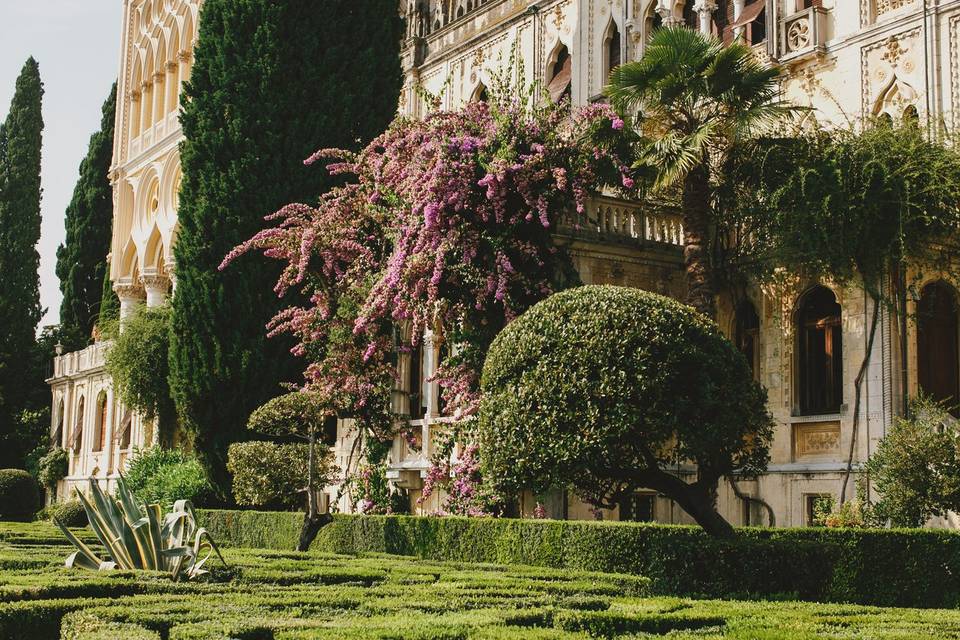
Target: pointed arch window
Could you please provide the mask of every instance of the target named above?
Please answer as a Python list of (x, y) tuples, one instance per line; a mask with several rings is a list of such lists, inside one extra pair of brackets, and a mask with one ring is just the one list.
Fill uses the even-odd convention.
[(70, 448), (74, 454), (79, 454), (82, 441), (83, 425), (84, 421), (85, 399), (81, 396), (78, 403), (77, 416), (73, 432), (71, 436)]
[(921, 392), (937, 401), (943, 402), (956, 414), (956, 406), (960, 397), (960, 318), (958, 314), (958, 301), (956, 291), (948, 284), (941, 280), (924, 286), (917, 307), (917, 352), (918, 382)]
[(605, 42), (606, 51), (605, 56), (606, 61), (604, 77), (609, 78), (611, 72), (622, 64), (622, 41), (620, 31), (615, 21), (611, 21)]
[(570, 101), (572, 93), (571, 91), (572, 71), (572, 58), (566, 46), (561, 46), (557, 53), (556, 58), (550, 69), (550, 81), (548, 84), (547, 89), (551, 99), (554, 103), (558, 103), (564, 100)]
[(831, 290), (822, 286), (816, 286), (804, 294), (799, 301), (796, 322), (796, 332), (798, 340), (798, 385), (800, 414), (807, 415), (839, 413), (843, 399), (843, 369), (841, 308)]
[(61, 398), (58, 404), (57, 411), (57, 424), (56, 429), (51, 439), (51, 445), (55, 447), (61, 447), (63, 444), (63, 435), (65, 420), (64, 410), (65, 410), (63, 398)]
[(410, 419), (415, 420), (423, 418), (425, 414), (427, 402), (427, 398), (425, 393), (424, 356), (423, 339), (421, 338), (416, 345), (410, 351), (409, 406)]
[(105, 392), (101, 392), (98, 397), (96, 409), (96, 423), (95, 438), (94, 442), (95, 446), (94, 451), (98, 452), (103, 451), (107, 440), (107, 397)]
[(743, 354), (747, 361), (755, 380), (759, 380), (760, 368), (760, 352), (759, 343), (760, 319), (752, 303), (745, 299), (737, 308), (735, 339), (738, 350)]

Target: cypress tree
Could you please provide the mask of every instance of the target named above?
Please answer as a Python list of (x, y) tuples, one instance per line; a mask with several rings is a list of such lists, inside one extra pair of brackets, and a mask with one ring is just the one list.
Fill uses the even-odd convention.
[(230, 249), (266, 226), (262, 217), (291, 202), (312, 202), (333, 183), (322, 168), (304, 166), (302, 161), (318, 148), (336, 146), (357, 148), (380, 133), (395, 115), (402, 76), (398, 52), (403, 28), (395, 0), (287, 0), (207, 0), (202, 8), (195, 62), (181, 118), (186, 140), (180, 149), (183, 173), (179, 212), (180, 230), (174, 250), (177, 278), (172, 317), (171, 386), (182, 426), (192, 434), (195, 447), (214, 483), (225, 493), (229, 485), (225, 467), (226, 447), (241, 437), (251, 410), (283, 391), (281, 383), (300, 381), (303, 364), (289, 355), (290, 341), (265, 337), (265, 326), (280, 306), (272, 290), (278, 268), (250, 255), (220, 273), (218, 266)]
[(60, 312), (62, 339), (68, 349), (82, 348), (89, 341), (93, 327), (99, 317), (110, 242), (113, 207), (111, 186), (108, 175), (112, 161), (116, 99), (116, 82), (103, 106), (100, 130), (91, 136), (87, 155), (80, 164), (79, 178), (66, 211), (66, 241), (57, 250), (56, 270), (63, 296)]
[(33, 409), (43, 385), (43, 372), (37, 353), (36, 329), (42, 314), (39, 293), (39, 254), (37, 250), (41, 227), (41, 148), (43, 124), (41, 109), (43, 89), (37, 62), (31, 57), (26, 62), (18, 78), (10, 109), (3, 126), (0, 162), (0, 404), (0, 466), (21, 465), (26, 446), (20, 427), (24, 412)]

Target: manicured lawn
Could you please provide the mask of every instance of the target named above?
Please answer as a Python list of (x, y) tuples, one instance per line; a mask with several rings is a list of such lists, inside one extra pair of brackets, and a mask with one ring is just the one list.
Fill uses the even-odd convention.
[(212, 560), (215, 572), (210, 581), (174, 584), (160, 574), (101, 573), (64, 569), (61, 563), (70, 550), (54, 527), (43, 524), (0, 524), (0, 638), (93, 640), (198, 639), (416, 638), (420, 639), (629, 637), (730, 638), (756, 640), (833, 638), (888, 639), (960, 638), (960, 611), (899, 609), (787, 602), (748, 602), (645, 597), (647, 582), (639, 577), (536, 568), (426, 561), (394, 556), (349, 557), (327, 554), (238, 549), (226, 550), (228, 570)]

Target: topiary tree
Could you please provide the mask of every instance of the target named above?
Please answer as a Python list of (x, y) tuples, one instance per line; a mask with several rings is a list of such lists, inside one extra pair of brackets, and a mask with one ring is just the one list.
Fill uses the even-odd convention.
[(306, 552), (321, 528), (333, 520), (329, 513), (320, 514), (317, 494), (320, 488), (331, 480), (330, 449), (317, 440), (322, 438), (326, 427), (331, 424), (336, 417), (329, 400), (319, 394), (304, 391), (289, 393), (270, 400), (251, 414), (247, 425), (249, 430), (274, 437), (291, 437), (305, 440), (308, 445), (305, 485), (307, 494), (307, 508), (297, 550)]
[(19, 469), (0, 469), (0, 519), (13, 520), (30, 520), (41, 507), (41, 495), (38, 483), (27, 471)]
[(140, 413), (146, 421), (155, 421), (161, 446), (171, 446), (176, 426), (176, 413), (169, 386), (169, 360), (171, 311), (169, 306), (150, 308), (140, 305), (125, 322), (124, 330), (120, 331), (118, 322), (109, 323), (105, 328), (105, 333), (114, 339), (106, 355), (106, 368), (112, 377), (115, 390), (126, 405)]
[[(309, 476), (310, 451), (309, 445), (300, 443), (279, 443), (264, 441), (250, 441), (232, 444), (228, 451), (228, 470), (232, 476), (232, 489), (234, 498), (239, 505), (260, 508), (294, 510), (302, 509), (305, 503), (304, 499)], [(315, 453), (318, 459), (315, 469), (317, 476), (314, 483), (318, 489), (330, 483), (334, 477), (333, 459), (330, 450), (324, 445), (318, 445)]]
[(38, 468), (37, 479), (41, 485), (47, 488), (54, 489), (59, 481), (66, 477), (68, 472), (68, 454), (66, 450), (58, 446), (49, 450), (38, 462)]
[(267, 226), (262, 217), (289, 202), (313, 202), (337, 180), (302, 161), (320, 146), (337, 146), (355, 149), (383, 131), (395, 114), (402, 81), (399, 48), (404, 26), (392, 0), (327, 0), (323, 2), (276, 2), (272, 0), (205, 0), (200, 21), (195, 63), (187, 86), (181, 118), (185, 140), (181, 149), (183, 176), (179, 213), (180, 230), (174, 250), (177, 274), (171, 355), (171, 384), (184, 428), (193, 434), (194, 447), (221, 493), (229, 493), (226, 459), (228, 445), (242, 437), (245, 422), (253, 410), (282, 391), (281, 384), (298, 379), (304, 366), (289, 355), (290, 343), (284, 340), (268, 341), (263, 328), (280, 307), (272, 288), (280, 270), (253, 260), (240, 260), (227, 272), (217, 268), (228, 250)]
[(115, 82), (103, 107), (100, 130), (91, 135), (87, 155), (80, 164), (79, 177), (65, 215), (66, 240), (57, 250), (56, 270), (63, 296), (60, 311), (61, 330), (65, 346), (70, 350), (83, 347), (88, 343), (101, 311), (103, 282), (107, 274), (107, 255), (110, 249), (113, 208), (112, 189), (108, 175), (112, 163), (116, 96)]
[(188, 500), (195, 506), (204, 507), (214, 503), (214, 491), (207, 478), (203, 467), (194, 455), (181, 449), (167, 449), (157, 446), (142, 450), (138, 450), (129, 462), (124, 476), (127, 486), (140, 499), (150, 504), (159, 504), (165, 508), (170, 508), (178, 500)]
[[(488, 352), (481, 380), (482, 397), (477, 433), (484, 476), (507, 496), (528, 488), (536, 493), (568, 487), (595, 506), (611, 508), (637, 488), (654, 489), (673, 499), (713, 536), (733, 536), (733, 529), (714, 508), (719, 480), (730, 473), (757, 474), (765, 470), (774, 423), (766, 408), (766, 392), (752, 377), (745, 359), (707, 317), (676, 301), (641, 290), (609, 286), (587, 286), (561, 292), (535, 305), (503, 330)], [(688, 483), (680, 473), (681, 465), (696, 464), (695, 480)]]
[(922, 397), (912, 403), (909, 417), (898, 418), (867, 463), (867, 470), (881, 498), (873, 507), (877, 516), (899, 527), (920, 527), (932, 516), (945, 516), (947, 511), (960, 511), (960, 428), (944, 406)]

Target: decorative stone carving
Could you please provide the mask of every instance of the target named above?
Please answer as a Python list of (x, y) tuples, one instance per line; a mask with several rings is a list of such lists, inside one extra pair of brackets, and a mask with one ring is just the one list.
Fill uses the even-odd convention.
[(820, 457), (831, 457), (840, 452), (840, 421), (826, 421), (822, 422), (796, 423), (793, 425), (794, 445), (794, 457), (798, 459), (802, 458), (806, 459)]
[(163, 274), (146, 274), (140, 277), (146, 294), (146, 302), (148, 307), (155, 307), (160, 306), (165, 302), (170, 286), (170, 278)]

